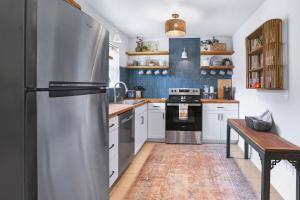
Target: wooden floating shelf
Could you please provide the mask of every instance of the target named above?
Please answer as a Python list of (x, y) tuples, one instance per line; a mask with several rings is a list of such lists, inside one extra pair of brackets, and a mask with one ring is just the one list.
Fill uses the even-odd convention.
[(127, 52), (125, 53), (129, 56), (142, 56), (157, 55), (169, 55), (169, 52), (167, 51), (159, 51), (151, 52), (153, 51), (149, 51), (145, 52)]
[(201, 66), (201, 69), (222, 69), (227, 70), (225, 69), (229, 70), (227, 69), (233, 69), (236, 67), (232, 66)]
[(263, 67), (258, 67), (260, 68), (257, 68), (249, 70), (249, 72), (258, 72), (263, 70)]
[(171, 67), (167, 66), (127, 66), (127, 69), (168, 69)]
[(234, 51), (201, 51), (201, 55), (233, 55), (234, 53)]
[(263, 48), (265, 47), (262, 46), (258, 48), (250, 52), (249, 51), (249, 55), (257, 55), (263, 53)]

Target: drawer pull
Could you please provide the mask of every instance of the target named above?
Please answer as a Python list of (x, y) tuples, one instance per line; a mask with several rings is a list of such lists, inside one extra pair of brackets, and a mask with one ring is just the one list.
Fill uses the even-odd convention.
[(220, 108), (220, 109), (225, 107), (218, 107), (216, 108)]
[(109, 148), (109, 150), (113, 148), (115, 145), (113, 143)]
[(114, 175), (115, 171), (111, 171), (113, 172), (109, 175), (109, 179), (110, 178)]
[(151, 107), (159, 108), (161, 106), (153, 106)]
[(113, 124), (112, 124), (108, 127), (111, 128), (115, 126), (114, 122)]

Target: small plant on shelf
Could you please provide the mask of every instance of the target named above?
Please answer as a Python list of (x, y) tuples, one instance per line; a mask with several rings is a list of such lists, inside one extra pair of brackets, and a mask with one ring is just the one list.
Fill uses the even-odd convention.
[(145, 52), (150, 50), (148, 48), (145, 44), (144, 46), (144, 42), (142, 38), (140, 37), (135, 38), (137, 39), (136, 44), (137, 42), (137, 47), (135, 49), (136, 52)]
[(201, 41), (200, 46), (201, 44), (201, 49), (203, 49), (205, 51), (209, 51), (211, 47), (212, 46), (217, 43), (219, 43), (219, 40), (217, 39), (213, 36), (212, 39), (209, 39)]

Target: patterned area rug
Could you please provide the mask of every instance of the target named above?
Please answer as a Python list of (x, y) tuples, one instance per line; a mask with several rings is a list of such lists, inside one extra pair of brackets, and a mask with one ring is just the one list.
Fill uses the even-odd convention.
[(224, 145), (178, 145), (156, 144), (135, 181), (132, 187), (128, 192), (125, 199), (128, 200), (257, 200), (258, 198), (253, 190), (233, 159), (226, 159)]

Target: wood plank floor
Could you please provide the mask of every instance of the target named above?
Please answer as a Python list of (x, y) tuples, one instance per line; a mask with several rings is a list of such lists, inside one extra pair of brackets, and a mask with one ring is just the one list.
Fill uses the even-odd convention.
[[(136, 156), (133, 161), (125, 172), (114, 185), (111, 189), (110, 196), (110, 200), (122, 200), (138, 175), (144, 163), (154, 147), (155, 143), (146, 143)], [(246, 177), (250, 183), (257, 195), (260, 196), (260, 172), (253, 163), (249, 160), (243, 160), (243, 153), (240, 148), (236, 144), (231, 146), (232, 155), (238, 164), (239, 167)], [(271, 187), (271, 200), (284, 200), (273, 187)]]

